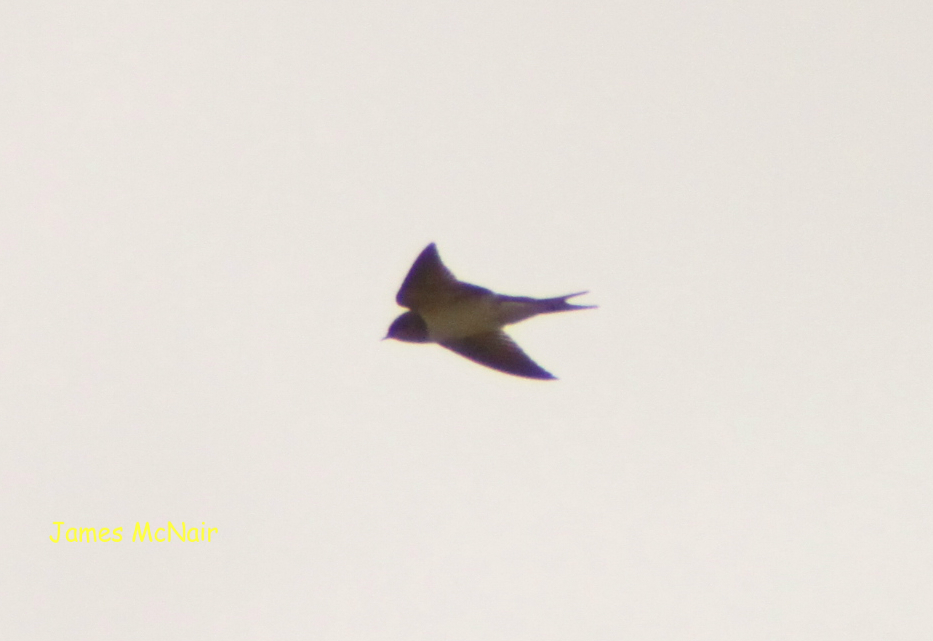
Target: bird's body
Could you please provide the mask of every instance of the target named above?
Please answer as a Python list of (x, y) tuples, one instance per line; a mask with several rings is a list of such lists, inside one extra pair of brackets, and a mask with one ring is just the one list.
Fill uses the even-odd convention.
[(559, 297), (544, 299), (500, 295), (484, 288), (457, 280), (441, 261), (434, 243), (425, 248), (415, 261), (397, 295), (397, 303), (412, 310), (399, 316), (392, 324), (386, 337), (408, 342), (437, 343), (480, 364), (511, 374), (530, 378), (549, 379), (555, 378), (535, 363), (502, 331), (502, 327), (539, 314), (593, 308), (569, 303), (566, 299), (585, 293), (581, 292)]
[(431, 342), (441, 343), (446, 340), (466, 337), (477, 333), (494, 330), (502, 326), (499, 309), (492, 295), (479, 295), (464, 297), (448, 301), (444, 304), (431, 306), (426, 304), (417, 311), (425, 321), (427, 325)]

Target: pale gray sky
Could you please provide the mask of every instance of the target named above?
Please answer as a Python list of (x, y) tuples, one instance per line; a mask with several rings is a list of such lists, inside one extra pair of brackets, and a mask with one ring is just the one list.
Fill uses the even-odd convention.
[[(9, 1), (0, 11), (0, 301), (0, 505), (5, 533), (0, 565), (0, 636), (12, 639), (309, 638), (327, 640), (924, 640), (933, 638), (933, 44), (933, 6), (925, 2), (395, 2), (33, 2)], [(549, 296), (587, 289), (598, 310), (531, 319), (510, 331), (532, 357), (561, 381), (528, 381), (496, 373), (436, 347), (378, 341), (397, 312), (394, 295), (414, 257), (431, 240), (458, 277), (509, 294)], [(136, 520), (163, 528), (168, 520), (219, 528), (211, 543), (130, 543)], [(121, 543), (51, 543), (57, 520), (69, 527), (124, 528)]]

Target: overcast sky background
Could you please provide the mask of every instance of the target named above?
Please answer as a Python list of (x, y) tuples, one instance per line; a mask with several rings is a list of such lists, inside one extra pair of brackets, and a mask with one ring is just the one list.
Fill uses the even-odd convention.
[[(927, 640), (933, 637), (933, 5), (926, 2), (466, 2), (57, 2), (7, 1), (0, 10), (0, 301), (0, 505), (4, 533), (0, 566), (0, 631), (5, 638), (429, 640)], [(482, 368), (441, 348), (379, 341), (398, 312), (394, 295), (414, 257), (431, 240), (457, 277), (508, 294), (550, 296), (586, 289), (599, 310), (541, 317), (514, 327), (511, 334), (558, 382), (527, 381)], [(218, 527), (213, 543), (131, 543), (133, 523), (169, 521)], [(124, 527), (124, 543), (50, 543), (54, 520), (85, 527)]]

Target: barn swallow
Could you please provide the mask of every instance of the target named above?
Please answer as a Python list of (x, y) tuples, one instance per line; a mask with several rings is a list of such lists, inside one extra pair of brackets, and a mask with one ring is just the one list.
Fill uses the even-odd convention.
[(567, 299), (587, 293), (583, 292), (543, 299), (502, 295), (485, 288), (460, 281), (443, 265), (435, 244), (431, 243), (417, 257), (396, 296), (397, 304), (410, 309), (393, 321), (385, 338), (417, 343), (436, 343), (482, 365), (516, 376), (546, 380), (556, 378), (531, 360), (501, 328), (539, 314), (592, 308), (596, 307), (568, 303)]

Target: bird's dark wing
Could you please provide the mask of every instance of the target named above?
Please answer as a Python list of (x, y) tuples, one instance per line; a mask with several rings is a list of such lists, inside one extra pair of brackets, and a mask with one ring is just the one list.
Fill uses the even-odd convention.
[(512, 340), (508, 335), (501, 331), (491, 331), (477, 334), (459, 339), (443, 341), (440, 345), (480, 364), (509, 374), (529, 378), (547, 380), (556, 378), (532, 361)]
[(432, 299), (445, 291), (455, 288), (459, 283), (450, 271), (443, 265), (435, 244), (431, 243), (421, 252), (414, 262), (397, 294), (396, 300), (399, 305), (412, 309), (416, 309), (426, 301), (430, 303)]

